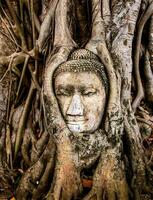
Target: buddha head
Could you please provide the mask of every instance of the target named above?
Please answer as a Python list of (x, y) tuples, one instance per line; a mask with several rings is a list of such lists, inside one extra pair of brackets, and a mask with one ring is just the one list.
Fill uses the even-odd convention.
[(108, 83), (104, 67), (100, 62), (97, 56), (91, 52), (85, 49), (78, 49), (72, 53), (67, 61), (59, 66), (54, 73), (54, 88), (56, 97), (64, 119), (67, 126), (70, 131), (74, 133), (85, 133), (90, 134), (95, 132), (100, 127), (106, 104), (106, 98), (108, 91)]

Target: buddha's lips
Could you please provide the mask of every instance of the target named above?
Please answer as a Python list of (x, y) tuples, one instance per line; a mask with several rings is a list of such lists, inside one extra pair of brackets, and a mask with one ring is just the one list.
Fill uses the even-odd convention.
[(86, 122), (86, 120), (66, 120), (67, 124), (73, 124), (71, 125), (75, 124), (73, 125), (77, 124), (81, 124)]

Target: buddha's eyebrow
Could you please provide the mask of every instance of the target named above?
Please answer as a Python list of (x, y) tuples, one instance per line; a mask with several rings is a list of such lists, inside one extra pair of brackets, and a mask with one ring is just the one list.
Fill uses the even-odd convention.
[(65, 84), (61, 84), (57, 86), (57, 90), (61, 90), (61, 89), (69, 91), (73, 91), (74, 90), (74, 86), (69, 84), (63, 85)]
[(81, 91), (84, 91), (88, 89), (97, 89), (91, 84), (89, 85), (84, 85), (79, 87), (80, 92)]

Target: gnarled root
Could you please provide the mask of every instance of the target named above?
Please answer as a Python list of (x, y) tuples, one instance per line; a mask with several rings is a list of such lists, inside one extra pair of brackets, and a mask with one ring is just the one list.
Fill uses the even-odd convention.
[(25, 132), (23, 139), (23, 144), (22, 142), (21, 150), (22, 156), (25, 162), (29, 167), (31, 163), (30, 158), (29, 151), (31, 144), (31, 140), (29, 132), (29, 129), (26, 129)]
[(145, 61), (144, 68), (144, 74), (146, 79), (145, 86), (146, 96), (148, 101), (153, 102), (153, 73), (151, 67), (151, 62), (149, 61), (150, 57), (149, 59), (149, 53), (150, 52), (146, 51)]
[[(143, 157), (144, 153), (143, 148), (141, 142), (141, 138), (139, 130), (139, 128), (137, 125), (136, 119), (132, 113), (132, 108), (130, 113), (130, 111), (126, 111), (129, 113), (124, 115), (125, 130), (126, 136), (126, 150), (130, 149), (129, 150), (129, 160), (132, 170), (132, 181), (131, 186), (134, 194), (134, 198), (135, 200), (140, 199), (140, 194), (141, 196), (142, 191), (146, 186), (146, 165), (145, 160)], [(128, 145), (128, 149), (127, 147)]]
[(32, 197), (33, 200), (42, 199), (42, 196), (39, 194), (45, 194), (45, 192), (44, 191), (49, 188), (45, 186), (49, 185), (49, 182), (51, 178), (51, 173), (53, 170), (54, 164), (53, 166), (53, 161), (54, 160), (50, 159), (47, 164), (43, 175), (42, 175), (41, 179), (37, 188), (35, 189), (34, 190), (32, 194), (33, 194)]
[(149, 18), (150, 18), (153, 13), (153, 3), (151, 3), (144, 14), (140, 19), (139, 23), (138, 24), (138, 29), (136, 41), (136, 49), (134, 59), (134, 66), (136, 67), (134, 67), (136, 83), (137, 87), (137, 94), (132, 104), (132, 107), (135, 112), (136, 110), (136, 109), (139, 105), (142, 99), (143, 97), (144, 99), (144, 93), (142, 84), (140, 75), (139, 66), (139, 54), (141, 42), (142, 34), (144, 26)]
[[(32, 130), (32, 128), (27, 128), (25, 131), (25, 132), (22, 145), (21, 148), (22, 155), (25, 162), (28, 166), (30, 166), (34, 163), (38, 161), (39, 158), (43, 152), (46, 147), (49, 138), (49, 134), (47, 132), (43, 132), (41, 136), (37, 141), (35, 137), (34, 139), (34, 134)], [(30, 150), (31, 147), (31, 152)]]
[(66, 199), (67, 200), (76, 199), (76, 198), (81, 191), (82, 189), (81, 181), (80, 177), (80, 173), (77, 168), (75, 162), (74, 157), (74, 153), (72, 153), (71, 144), (68, 138), (63, 135), (64, 136), (60, 138), (57, 148), (58, 148), (57, 161), (55, 171), (55, 173), (51, 189), (48, 194), (47, 199), (50, 200), (52, 199), (57, 200), (62, 200)]
[[(38, 197), (38, 193), (40, 198), (41, 195), (39, 191), (45, 190), (45, 188), (48, 183), (49, 178), (53, 172), (54, 164), (55, 149), (56, 149), (54, 144), (52, 138), (50, 137), (49, 141), (46, 147), (39, 160), (31, 167), (26, 171), (21, 179), (17, 189), (17, 199), (22, 200), (27, 199), (30, 195), (31, 197), (33, 192), (34, 192), (34, 196)], [(40, 186), (39, 184), (40, 182)]]
[[(55, 175), (55, 179), (53, 180), (53, 184), (52, 188), (53, 188), (48, 194), (47, 199), (50, 200), (67, 200), (76, 199), (82, 189), (81, 184), (80, 175), (75, 167), (72, 162), (67, 162), (69, 163), (64, 163), (57, 166), (56, 165)], [(65, 160), (64, 162), (66, 162)]]
[[(114, 154), (112, 150), (108, 150), (105, 155), (101, 157), (100, 161), (95, 173), (94, 177), (93, 186), (91, 190), (87, 196), (85, 196), (83, 200), (124, 200), (128, 200), (128, 188), (124, 173), (124, 170), (122, 162), (117, 159), (117, 155)], [(105, 156), (105, 160), (104, 158)]]
[(49, 134), (46, 132), (44, 132), (38, 140), (37, 142), (36, 140), (32, 146), (31, 157), (31, 162), (34, 163), (38, 160), (45, 148), (47, 144), (47, 142), (49, 138)]

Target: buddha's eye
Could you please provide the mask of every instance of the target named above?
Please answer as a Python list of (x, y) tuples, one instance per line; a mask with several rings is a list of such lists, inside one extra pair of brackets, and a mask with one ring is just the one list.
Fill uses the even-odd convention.
[(70, 91), (62, 89), (61, 89), (57, 91), (56, 94), (58, 96), (67, 96), (67, 97), (71, 96), (71, 95)]
[(91, 90), (86, 90), (82, 92), (82, 95), (85, 96), (90, 97), (96, 94), (98, 92), (94, 89), (89, 89)]

